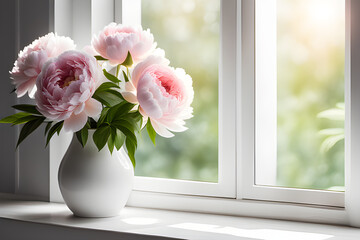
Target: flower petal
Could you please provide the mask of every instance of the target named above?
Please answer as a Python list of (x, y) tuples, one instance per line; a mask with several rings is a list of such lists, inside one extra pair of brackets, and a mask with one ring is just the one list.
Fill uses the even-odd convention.
[(77, 115), (73, 114), (68, 118), (64, 121), (64, 130), (67, 132), (76, 132), (83, 128), (85, 125), (87, 121), (87, 117), (86, 113), (83, 112)]
[(174, 134), (169, 131), (163, 126), (157, 123), (155, 120), (151, 119), (150, 120), (152, 125), (156, 133), (163, 137), (168, 138), (170, 138), (174, 136)]
[(25, 70), (24, 73), (26, 76), (31, 77), (37, 77), (38, 73), (36, 69), (34, 68), (29, 68)]
[(82, 113), (85, 107), (85, 104), (84, 103), (80, 103), (74, 110), (74, 114), (77, 115), (81, 113), (81, 111)]
[[(26, 92), (28, 92), (30, 97), (31, 93), (32, 95), (32, 91), (34, 88), (36, 80), (36, 78), (30, 78), (30, 79), (23, 83), (18, 85), (17, 90), (16, 88), (17, 97), (19, 98), (26, 94)], [(36, 91), (36, 88), (35, 89)]]
[(131, 103), (135, 104), (139, 103), (138, 102), (137, 98), (135, 94), (131, 92), (123, 92), (121, 93), (125, 100)]
[(90, 98), (85, 102), (85, 106), (84, 110), (87, 115), (91, 117), (94, 117), (100, 114), (102, 110), (102, 106), (101, 103), (96, 100), (92, 98)]

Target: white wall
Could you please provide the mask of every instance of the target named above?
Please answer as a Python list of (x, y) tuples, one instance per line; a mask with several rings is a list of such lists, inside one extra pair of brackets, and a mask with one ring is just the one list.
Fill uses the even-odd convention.
[[(26, 97), (16, 100), (15, 94), (8, 94), (14, 88), (10, 83), (9, 74), (17, 54), (18, 50), (29, 44), (35, 39), (53, 30), (54, 23), (53, 18), (53, 0), (13, 0), (13, 1), (1, 1), (1, 26), (2, 32), (1, 43), (2, 43), (0, 71), (1, 76), (0, 87), (1, 100), (0, 103), (0, 118), (13, 113), (11, 106), (17, 103), (35, 103)], [(49, 196), (49, 150), (45, 149), (44, 132), (41, 128), (37, 130), (21, 144), (17, 153), (15, 151), (15, 143), (18, 135), (15, 127), (12, 128), (8, 125), (1, 124), (0, 129), (0, 192), (15, 192), (21, 194), (34, 196), (34, 199), (47, 200)], [(20, 174), (22, 179), (17, 179)]]
[[(9, 74), (16, 56), (15, 25), (15, 9), (16, 1), (2, 1), (0, 9), (0, 20), (1, 32), (7, 34), (2, 34), (0, 40), (1, 44), (0, 71), (0, 119), (15, 112), (9, 107), (15, 104), (16, 100), (14, 94), (8, 94), (12, 91), (13, 87), (10, 83)], [(0, 124), (0, 192), (13, 192), (15, 188), (15, 136), (16, 128), (12, 128), (8, 125)]]

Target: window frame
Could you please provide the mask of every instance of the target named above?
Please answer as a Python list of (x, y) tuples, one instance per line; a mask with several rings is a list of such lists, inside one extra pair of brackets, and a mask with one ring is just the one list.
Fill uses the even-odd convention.
[[(236, 193), (236, 199), (218, 195), (212, 197), (208, 195), (195, 196), (191, 193), (185, 194), (155, 191), (134, 190), (128, 202), (128, 206), (144, 207), (174, 210), (245, 216), (325, 223), (350, 225), (360, 227), (360, 161), (360, 149), (357, 145), (360, 141), (360, 124), (354, 124), (360, 122), (360, 93), (360, 68), (356, 66), (360, 65), (360, 31), (353, 22), (360, 22), (360, 1), (354, 0), (346, 0), (346, 75), (345, 83), (346, 93), (345, 98), (346, 106), (345, 177), (346, 191), (344, 195), (345, 199), (344, 208), (335, 205), (327, 206), (290, 202), (281, 200), (268, 199), (262, 195), (251, 197), (246, 196), (246, 186), (251, 186), (252, 172), (244, 169), (253, 169), (254, 149), (253, 129), (254, 121), (253, 109), (253, 92), (247, 90), (253, 89), (254, 70), (253, 72), (254, 58), (253, 52), (254, 42), (247, 34), (251, 31), (251, 16), (253, 12), (247, 11), (255, 0), (221, 0), (227, 4), (229, 11), (235, 13), (225, 33), (233, 34), (230, 43), (235, 43), (234, 48), (229, 47), (226, 51), (235, 52), (235, 59), (230, 64), (235, 72), (234, 79), (235, 87), (229, 91), (239, 93), (232, 99), (237, 108), (229, 108), (223, 114), (230, 113), (229, 117), (236, 113), (236, 125), (233, 117), (234, 126), (225, 126), (231, 130), (236, 138), (230, 139), (230, 144), (234, 144), (234, 155), (237, 161), (227, 167), (233, 166), (230, 172), (242, 173), (233, 177), (233, 188)], [(78, 0), (54, 0), (55, 12), (55, 31), (62, 35), (61, 29), (68, 32), (71, 37), (76, 29), (85, 29), (87, 39), (97, 30), (94, 26), (102, 26), (108, 23), (107, 18), (111, 18), (119, 22), (119, 16), (114, 16), (120, 9), (123, 14), (125, 4), (131, 0), (106, 0), (107, 4), (103, 4), (104, 0), (90, 0), (86, 1)], [(55, 137), (50, 144), (49, 171), (43, 175), (49, 174), (50, 190), (50, 201), (57, 202), (63, 202), (57, 183), (57, 170), (62, 157), (66, 150), (72, 136), (70, 135), (62, 134)], [(83, 8), (84, 14), (82, 24), (76, 25), (74, 16), (78, 13), (73, 4), (78, 4), (76, 8)], [(25, 179), (23, 174), (18, 175), (20, 187), (30, 175), (34, 176), (31, 166), (26, 170)], [(62, 17), (69, 17), (69, 12), (71, 16), (71, 21), (63, 21)], [(95, 13), (99, 12), (106, 12), (106, 18)], [(33, 185), (30, 190), (44, 187)], [(64, 8), (60, 12), (59, 3), (64, 4)], [(37, 136), (39, 142), (43, 141), (43, 136)], [(288, 195), (294, 192), (287, 192)], [(220, 138), (220, 142), (225, 139)]]

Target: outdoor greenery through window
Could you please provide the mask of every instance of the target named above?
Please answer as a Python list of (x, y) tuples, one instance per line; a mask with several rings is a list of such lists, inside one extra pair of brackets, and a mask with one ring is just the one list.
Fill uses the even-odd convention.
[[(344, 101), (344, 73), (345, 51), (345, 0), (276, 0), (276, 38), (277, 106), (277, 129), (276, 133), (277, 145), (277, 156), (276, 179), (275, 183), (259, 183), (263, 185), (270, 185), (301, 188), (335, 190), (344, 190), (344, 118), (345, 114)], [(257, 173), (262, 172), (258, 168)]]
[(142, 0), (142, 25), (144, 29), (150, 28), (157, 42), (166, 52), (166, 56), (170, 61), (172, 66), (177, 67), (181, 66), (193, 79), (193, 85), (195, 93), (194, 101), (192, 105), (194, 109), (194, 117), (187, 122), (188, 131), (180, 133), (170, 139), (156, 138), (156, 148), (146, 136), (142, 136), (139, 140), (141, 146), (135, 156), (138, 162), (135, 175), (140, 176), (214, 182), (218, 182), (218, 73), (220, 40), (219, 35), (220, 0)]

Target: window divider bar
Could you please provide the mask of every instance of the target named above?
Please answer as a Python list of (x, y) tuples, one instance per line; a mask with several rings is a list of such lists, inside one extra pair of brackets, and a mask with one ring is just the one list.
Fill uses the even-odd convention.
[(277, 6), (276, 0), (258, 0), (255, 6), (255, 34), (256, 38), (255, 45), (255, 109), (255, 152), (254, 183), (262, 185), (276, 185), (277, 171)]
[(120, 10), (120, 8), (118, 9), (117, 9), (121, 1), (121, 15), (120, 11), (115, 13), (115, 18), (118, 22), (119, 20), (124, 24), (137, 25), (141, 25), (141, 0), (120, 0), (115, 0), (115, 6), (116, 10), (119, 10)]
[(238, 7), (238, 60), (237, 67), (238, 71), (237, 78), (237, 144), (237, 198), (239, 199), (246, 198), (248, 192), (250, 192), (254, 182), (254, 154), (255, 138), (254, 134), (255, 120), (255, 90), (254, 86), (255, 72), (255, 4), (253, 0), (242, 0), (240, 5)]
[(114, 13), (115, 15), (114, 6), (114, 0), (91, 0), (91, 35), (98, 34), (98, 32), (102, 30), (105, 26), (112, 22), (114, 22), (115, 18)]
[(237, 29), (237, 6), (241, 2), (234, 0), (221, 0), (220, 15), (220, 37), (219, 82), (219, 109), (218, 113), (219, 129), (218, 146), (219, 150), (218, 159), (218, 178), (219, 184), (222, 184), (226, 194), (235, 197), (236, 187), (236, 73), (236, 66), (237, 54), (236, 50), (237, 46), (237, 37), (236, 33)]

